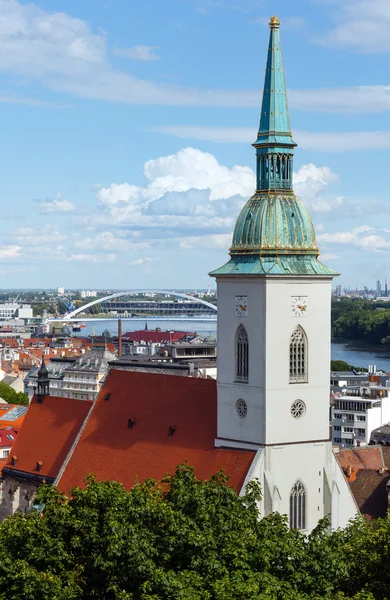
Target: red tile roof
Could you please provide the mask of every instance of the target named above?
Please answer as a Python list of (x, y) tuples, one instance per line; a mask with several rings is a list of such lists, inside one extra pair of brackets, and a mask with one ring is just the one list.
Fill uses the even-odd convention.
[(344, 449), (339, 451), (336, 455), (338, 461), (341, 467), (344, 471), (350, 470), (355, 471), (362, 469), (372, 469), (377, 470), (385, 466), (383, 461), (382, 448), (379, 446), (371, 446), (369, 447), (363, 447), (351, 449)]
[[(241, 490), (255, 453), (250, 451), (215, 449), (217, 401), (216, 384), (215, 380), (175, 377), (162, 374), (139, 373), (112, 369), (109, 374), (90, 415), (80, 439), (58, 484), (60, 491), (68, 492), (75, 485), (83, 485), (84, 476), (92, 471), (99, 480), (118, 480), (129, 488), (137, 481), (151, 477), (159, 480), (165, 473), (172, 473), (177, 465), (185, 461), (195, 468), (195, 475), (204, 480), (223, 466), (231, 477), (230, 483), (237, 491)], [(168, 436), (169, 426), (176, 427), (172, 437)], [(129, 419), (135, 420), (133, 428), (128, 427)]]
[[(6, 465), (7, 470), (15, 470), (50, 478), (56, 477), (86, 417), (91, 406), (91, 402), (57, 397), (45, 397), (42, 404), (37, 403), (36, 397), (34, 397), (29, 407), (22, 427), (12, 448), (12, 455), (18, 456), (16, 464), (12, 465), (11, 455)], [(37, 461), (44, 461), (39, 473), (37, 469)]]
[(176, 342), (186, 337), (195, 335), (195, 333), (186, 332), (182, 331), (168, 331), (146, 330), (140, 330), (132, 332), (126, 332), (122, 337), (123, 341), (141, 342), (162, 343)]
[(18, 429), (10, 427), (6, 428), (1, 428), (0, 431), (0, 448), (6, 448), (12, 446), (15, 440), (18, 433)]

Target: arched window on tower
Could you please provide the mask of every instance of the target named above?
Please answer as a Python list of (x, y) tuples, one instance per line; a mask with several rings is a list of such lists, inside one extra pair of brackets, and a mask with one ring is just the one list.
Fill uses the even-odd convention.
[(290, 528), (295, 529), (306, 529), (306, 490), (304, 485), (299, 479), (293, 487), (290, 494)]
[(290, 383), (298, 383), (307, 382), (307, 366), (308, 358), (307, 337), (302, 327), (298, 325), (294, 331), (290, 339), (289, 373), (289, 379)]
[(248, 382), (248, 376), (249, 368), (248, 370), (249, 354), (248, 336), (244, 326), (240, 325), (237, 330), (236, 337), (236, 381)]

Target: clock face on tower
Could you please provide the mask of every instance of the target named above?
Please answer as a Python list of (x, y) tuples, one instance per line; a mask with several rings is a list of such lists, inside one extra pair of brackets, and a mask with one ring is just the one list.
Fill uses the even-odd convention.
[(235, 296), (235, 316), (239, 316), (243, 317), (248, 315), (248, 309), (247, 296)]
[(292, 296), (291, 299), (291, 308), (293, 316), (298, 317), (302, 317), (306, 315), (307, 307), (307, 296)]

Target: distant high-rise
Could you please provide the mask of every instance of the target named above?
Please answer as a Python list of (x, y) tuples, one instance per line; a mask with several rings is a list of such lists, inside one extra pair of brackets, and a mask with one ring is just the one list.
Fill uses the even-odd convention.
[(385, 280), (385, 297), (389, 296), (388, 295), (388, 283), (386, 278)]
[(379, 297), (381, 296), (381, 284), (379, 279), (376, 284), (376, 296)]

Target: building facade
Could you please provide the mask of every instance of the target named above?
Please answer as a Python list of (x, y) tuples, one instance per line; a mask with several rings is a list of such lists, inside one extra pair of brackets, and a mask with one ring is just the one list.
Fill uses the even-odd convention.
[(218, 429), (216, 446), (257, 450), (257, 458), (252, 468), (252, 476), (258, 476), (263, 486), (262, 514), (276, 511), (289, 515), (290, 525), (305, 530), (313, 529), (320, 518), (331, 514), (333, 527), (343, 526), (356, 511), (356, 505), (333, 453), (329, 433), (329, 382), (331, 286), (336, 273), (318, 261), (319, 252), (311, 219), (302, 202), (295, 195), (292, 187), (294, 142), (291, 133), (279, 33), (279, 20), (272, 17), (259, 131), (254, 146), (256, 150), (256, 191), (243, 208), (236, 222), (229, 262), (210, 274), (216, 278), (218, 306)]
[(340, 397), (336, 398), (331, 410), (332, 432), (332, 438), (333, 444), (337, 445), (341, 448), (364, 446), (369, 443), (374, 430), (390, 422), (390, 404), (389, 389), (378, 385), (370, 385), (366, 385), (348, 389)]

